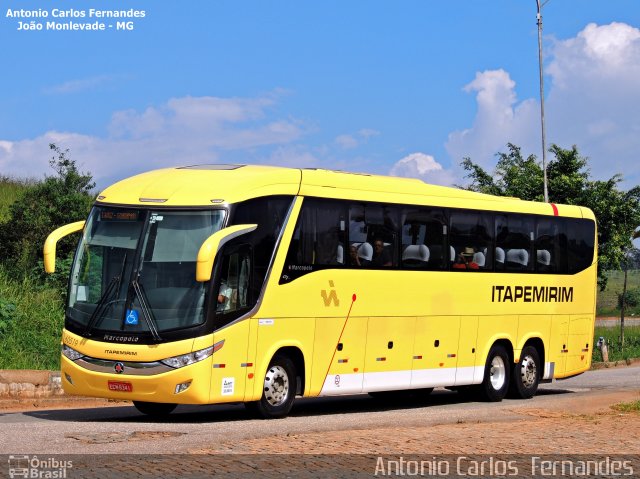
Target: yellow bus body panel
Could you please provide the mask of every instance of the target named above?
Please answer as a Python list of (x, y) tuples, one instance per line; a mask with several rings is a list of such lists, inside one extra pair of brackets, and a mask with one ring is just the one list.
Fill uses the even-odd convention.
[[(62, 357), (63, 386), (68, 393), (108, 398), (177, 403), (211, 403), (258, 400), (262, 393), (264, 376), (273, 357), (284, 348), (297, 349), (304, 363), (302, 393), (307, 396), (350, 394), (370, 391), (477, 384), (482, 381), (488, 352), (497, 340), (509, 346), (513, 359), (517, 361), (524, 346), (531, 340), (543, 343), (545, 379), (568, 377), (589, 369), (591, 361), (595, 308), (596, 254), (592, 266), (575, 275), (558, 275), (481, 272), (326, 269), (307, 274), (283, 285), (279, 283), (291, 239), (305, 196), (374, 202), (521, 213), (554, 216), (554, 208), (549, 204), (523, 201), (426, 184), (418, 180), (343, 173), (323, 170), (304, 170), (257, 166), (223, 170), (167, 168), (129, 178), (103, 190), (98, 198), (98, 204), (140, 207), (156, 200), (163, 207), (186, 207), (226, 205), (266, 195), (291, 195), (295, 199), (261, 297), (252, 314), (203, 337), (155, 345), (115, 344), (83, 338), (65, 330), (62, 341), (84, 355), (115, 361), (155, 361), (196, 351), (224, 341), (224, 345), (206, 360), (162, 374), (143, 376), (89, 371)], [(496, 288), (573, 288), (571, 302), (546, 302), (498, 301)], [(575, 206), (554, 205), (559, 217), (595, 219), (591, 210)], [(126, 381), (132, 384), (132, 392), (115, 392), (108, 389), (108, 381)], [(190, 388), (175, 395), (176, 385), (191, 380)]]

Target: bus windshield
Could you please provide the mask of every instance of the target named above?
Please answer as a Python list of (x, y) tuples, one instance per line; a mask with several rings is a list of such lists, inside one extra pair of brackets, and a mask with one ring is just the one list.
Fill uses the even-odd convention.
[(222, 227), (226, 210), (149, 210), (95, 206), (90, 214), (72, 266), (67, 317), (88, 336), (95, 330), (103, 332), (150, 333), (158, 340), (161, 332), (196, 326), (204, 322), (205, 284), (197, 282), (195, 278), (196, 259), (200, 247), (207, 238)]

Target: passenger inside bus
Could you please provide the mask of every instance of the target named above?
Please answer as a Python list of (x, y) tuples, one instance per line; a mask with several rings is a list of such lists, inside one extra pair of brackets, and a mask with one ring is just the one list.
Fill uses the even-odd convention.
[(392, 260), (391, 253), (384, 247), (384, 243), (381, 238), (376, 238), (374, 241), (374, 249), (371, 264), (376, 267), (388, 267), (392, 266)]
[(462, 270), (479, 270), (480, 268), (479, 264), (476, 262), (474, 260), (475, 251), (473, 247), (465, 247), (461, 253), (457, 255), (456, 259), (452, 266), (453, 269)]
[(348, 263), (349, 266), (360, 267), (362, 266), (358, 254), (358, 248), (355, 244), (351, 244), (350, 249)]

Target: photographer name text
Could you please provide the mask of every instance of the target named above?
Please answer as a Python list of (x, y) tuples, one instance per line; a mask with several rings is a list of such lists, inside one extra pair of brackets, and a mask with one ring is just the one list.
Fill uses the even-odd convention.
[(135, 29), (137, 22), (146, 18), (147, 14), (146, 10), (131, 9), (98, 9), (94, 8), (80, 9), (63, 9), (59, 8), (45, 9), (18, 9), (8, 8), (5, 13), (5, 19), (15, 20), (16, 30), (24, 32), (41, 31), (131, 31)]

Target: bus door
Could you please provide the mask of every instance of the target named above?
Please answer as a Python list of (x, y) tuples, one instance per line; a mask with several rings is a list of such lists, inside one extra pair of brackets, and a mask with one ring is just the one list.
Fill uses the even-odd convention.
[(413, 350), (413, 368), (411, 382), (411, 388), (422, 388), (444, 386), (450, 386), (456, 383), (456, 370), (458, 362), (458, 348), (461, 320), (459, 316), (424, 316), (416, 318), (415, 335), (415, 344)]
[(460, 330), (457, 357), (456, 378), (455, 385), (466, 385), (473, 384), (475, 372), (478, 330), (479, 318), (476, 316), (463, 316), (460, 320)]
[(570, 315), (552, 315), (552, 321), (550, 339), (550, 347), (549, 362), (554, 363), (554, 375), (557, 376), (563, 377), (567, 369), (568, 338), (569, 331)]
[(320, 387), (319, 395), (336, 395), (360, 393), (363, 389), (363, 380), (365, 367), (365, 340), (367, 333), (367, 317), (350, 317), (347, 322), (345, 317), (315, 318), (316, 323), (313, 354), (312, 381), (314, 388)]
[(367, 392), (374, 391), (407, 389), (411, 386), (412, 350), (414, 341), (415, 317), (370, 317), (368, 321), (365, 364), (365, 375), (362, 389)]
[(568, 345), (566, 372), (571, 373), (575, 371), (581, 371), (585, 369), (589, 363), (590, 357), (592, 350), (592, 327), (593, 321), (592, 316), (586, 315), (575, 315), (570, 318), (568, 337)]
[(219, 285), (213, 302), (216, 306), (216, 315), (217, 329), (214, 335), (214, 343), (217, 349), (213, 356), (212, 380), (210, 397), (212, 402), (224, 402), (243, 401), (245, 397), (245, 389), (248, 372), (253, 370), (253, 359), (249, 351), (250, 320), (233, 321), (250, 309), (250, 299), (251, 249), (247, 244), (227, 249), (221, 260), (221, 265)]

